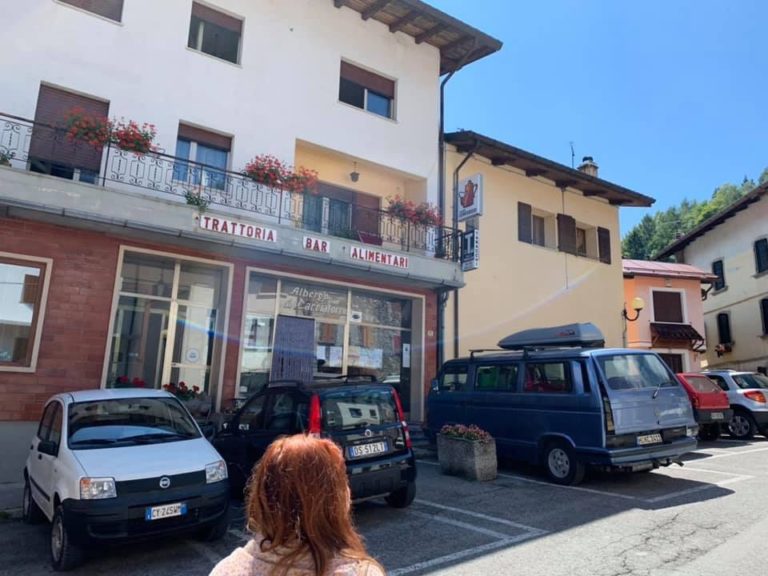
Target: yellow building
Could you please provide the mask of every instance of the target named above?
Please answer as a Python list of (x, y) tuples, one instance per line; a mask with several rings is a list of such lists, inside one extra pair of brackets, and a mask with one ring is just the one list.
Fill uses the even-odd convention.
[[(446, 134), (446, 178), (447, 214), (458, 218), (472, 211), (472, 204), (482, 199), (482, 214), (459, 223), (466, 232), (475, 228), (479, 234), (477, 268), (465, 272), (465, 287), (448, 295), (444, 315), (445, 358), (457, 357), (473, 349), (494, 347), (502, 337), (522, 329), (578, 322), (593, 322), (604, 332), (607, 346), (622, 346), (623, 284), (618, 211), (621, 206), (649, 207), (654, 199), (596, 177), (598, 166), (588, 156), (577, 170), (470, 131)], [(458, 198), (455, 215), (451, 196)], [(470, 234), (465, 236), (465, 243), (473, 242)], [(472, 252), (465, 249), (465, 260)]]

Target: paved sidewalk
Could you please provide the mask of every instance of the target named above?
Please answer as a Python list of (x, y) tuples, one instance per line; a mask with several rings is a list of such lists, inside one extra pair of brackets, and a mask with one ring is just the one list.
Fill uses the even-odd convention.
[(21, 505), (23, 490), (23, 483), (18, 482), (12, 483), (0, 483), (0, 515), (9, 515), (13, 517), (20, 516), (21, 512)]

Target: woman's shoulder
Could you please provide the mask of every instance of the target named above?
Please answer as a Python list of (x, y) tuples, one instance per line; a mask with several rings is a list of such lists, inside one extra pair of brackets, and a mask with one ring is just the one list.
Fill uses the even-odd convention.
[(333, 571), (331, 572), (332, 576), (387, 576), (378, 563), (368, 560), (346, 560), (342, 563), (337, 565)]

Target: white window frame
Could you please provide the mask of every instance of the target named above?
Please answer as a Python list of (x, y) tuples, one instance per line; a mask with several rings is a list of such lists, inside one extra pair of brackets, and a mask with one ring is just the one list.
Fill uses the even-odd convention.
[[(212, 10), (228, 16), (241, 22), (241, 30), (238, 43), (237, 56), (237, 61), (233, 62), (202, 50), (202, 45), (206, 21), (202, 19), (196, 33), (195, 47), (191, 47), (187, 45), (187, 49), (199, 54), (212, 58), (220, 62), (224, 62), (238, 67), (242, 67), (242, 62), (243, 42), (245, 30), (245, 19), (240, 16), (204, 2), (197, 0), (193, 1), (204, 6)], [(190, 28), (192, 25), (192, 16), (190, 13)]]
[(0, 365), (0, 372), (29, 373), (35, 373), (37, 366), (40, 344), (43, 329), (49, 291), (51, 274), (54, 259), (48, 258), (31, 256), (24, 254), (13, 253), (0, 251), (0, 257), (37, 264), (43, 264), (45, 267), (43, 279), (42, 293), (40, 297), (39, 308), (34, 329), (34, 338), (32, 352), (29, 366), (22, 366)]
[[(532, 207), (531, 210), (531, 245), (552, 249), (556, 249), (557, 227), (556, 217), (554, 214)], [(542, 219), (544, 222), (544, 244), (540, 244), (534, 240), (534, 231), (535, 227), (534, 222), (536, 218)]]

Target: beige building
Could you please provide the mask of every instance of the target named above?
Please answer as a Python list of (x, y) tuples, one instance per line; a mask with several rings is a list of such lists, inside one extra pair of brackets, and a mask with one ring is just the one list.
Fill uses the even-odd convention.
[(706, 336), (710, 344), (704, 364), (711, 368), (729, 368), (751, 370), (768, 367), (768, 183), (760, 186), (730, 206), (710, 218), (658, 254), (657, 259), (665, 259), (673, 256), (677, 262), (689, 264), (711, 271), (717, 278), (714, 282), (712, 291), (703, 305)]
[[(467, 214), (467, 204), (482, 196), (482, 215), (460, 223), (465, 230), (476, 228), (479, 233), (478, 268), (465, 271), (466, 287), (449, 295), (445, 310), (446, 359), (473, 349), (494, 347), (502, 337), (521, 329), (578, 322), (593, 322), (604, 332), (607, 346), (620, 346), (622, 342), (623, 287), (619, 227), (619, 207), (648, 207), (653, 199), (598, 178), (596, 164), (589, 158), (576, 170), (473, 132), (463, 131), (445, 135), (448, 147), (446, 164), (447, 190), (458, 189), (457, 215)], [(450, 197), (446, 213), (451, 215)], [(464, 250), (465, 258), (472, 253)]]

